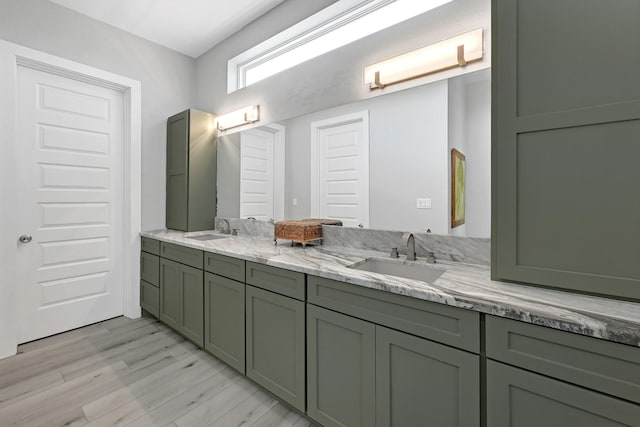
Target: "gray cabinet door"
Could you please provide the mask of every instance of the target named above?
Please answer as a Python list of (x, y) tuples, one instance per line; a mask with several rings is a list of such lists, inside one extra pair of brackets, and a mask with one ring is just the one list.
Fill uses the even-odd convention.
[(205, 327), (204, 345), (205, 349), (240, 372), (245, 374), (245, 284), (209, 273), (205, 273), (204, 293), (205, 297), (204, 301)]
[(280, 295), (247, 285), (246, 290), (246, 375), (300, 411), (305, 412), (305, 303)]
[(374, 324), (311, 305), (307, 303), (307, 391), (308, 403), (307, 412), (310, 417), (327, 427), (367, 427), (374, 426), (375, 420), (375, 328)]
[(496, 278), (636, 299), (640, 299), (640, 267), (637, 242), (640, 235), (638, 192), (640, 147), (640, 57), (638, 53), (640, 1), (559, 0), (492, 0), (492, 42), (492, 182), (492, 275)]
[(164, 323), (176, 330), (195, 343), (203, 346), (204, 328), (203, 271), (169, 260), (160, 258), (160, 296), (159, 319)]
[(204, 301), (203, 278), (203, 271), (189, 266), (180, 265), (180, 271), (181, 275), (180, 280), (180, 332), (186, 337), (196, 344), (202, 347), (204, 343)]
[(175, 262), (160, 258), (160, 293), (159, 316), (159, 320), (176, 330), (180, 330), (180, 314), (181, 294), (180, 289), (181, 265)]
[(376, 325), (376, 426), (381, 427), (441, 426), (454, 427), (476, 427), (480, 425), (480, 365), (479, 356)]
[(627, 427), (640, 425), (640, 406), (596, 392), (496, 362), (487, 360), (487, 425), (494, 427), (565, 427), (569, 426), (592, 427)]
[(178, 230), (187, 231), (188, 181), (189, 158), (188, 154), (189, 144), (189, 109), (169, 118), (167, 122), (167, 138), (166, 142), (167, 146), (166, 191), (166, 228)]

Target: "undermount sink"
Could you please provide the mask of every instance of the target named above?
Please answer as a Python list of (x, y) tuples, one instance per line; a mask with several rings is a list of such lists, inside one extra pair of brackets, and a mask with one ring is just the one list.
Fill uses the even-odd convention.
[(399, 261), (376, 258), (369, 258), (361, 262), (350, 266), (348, 268), (376, 273), (427, 282), (432, 282), (439, 278), (445, 271), (445, 270), (420, 263)]
[(195, 240), (206, 241), (220, 239), (226, 238), (230, 237), (230, 235), (220, 234), (201, 234), (203, 235), (187, 236), (185, 237), (191, 239)]

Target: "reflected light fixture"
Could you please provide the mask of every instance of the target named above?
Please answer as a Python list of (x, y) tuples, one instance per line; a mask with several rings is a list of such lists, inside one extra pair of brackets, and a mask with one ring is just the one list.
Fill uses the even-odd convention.
[(244, 125), (253, 123), (259, 121), (260, 117), (259, 105), (253, 105), (219, 116), (215, 120), (215, 124), (217, 129), (222, 131)]
[(364, 71), (365, 84), (369, 84), (371, 90), (413, 79), (457, 67), (463, 67), (472, 62), (480, 60), (484, 57), (483, 42), (483, 28), (474, 30), (392, 58), (366, 67)]

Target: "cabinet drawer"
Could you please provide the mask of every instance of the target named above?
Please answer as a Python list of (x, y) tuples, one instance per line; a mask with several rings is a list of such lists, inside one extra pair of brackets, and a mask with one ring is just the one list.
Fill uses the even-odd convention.
[(592, 427), (637, 426), (640, 419), (640, 406), (633, 403), (537, 374), (489, 360), (487, 360), (487, 425), (493, 427), (533, 426), (558, 427), (576, 426), (583, 427)]
[(144, 237), (142, 237), (141, 240), (141, 250), (152, 254), (159, 255), (160, 253), (160, 242), (157, 240), (152, 239)]
[(159, 256), (144, 252), (141, 252), (140, 267), (140, 271), (141, 279), (157, 287), (159, 286)]
[(159, 288), (151, 284), (141, 280), (140, 297), (140, 306), (155, 317), (158, 317), (159, 313)]
[(478, 312), (471, 311), (394, 294), (309, 275), (307, 279), (308, 285), (308, 302), (322, 306), (385, 326), (473, 352), (479, 353), (480, 324)]
[(629, 400), (640, 403), (640, 348), (625, 345), (544, 327), (492, 316), (486, 316), (486, 349), (487, 357), (531, 370)]
[(160, 255), (165, 258), (200, 269), (203, 269), (203, 251), (169, 243), (161, 242), (161, 250)]
[(209, 272), (240, 282), (245, 282), (245, 261), (240, 259), (235, 258), (222, 255), (205, 252), (204, 257), (204, 269)]
[(305, 297), (305, 276), (303, 273), (295, 272), (252, 262), (246, 262), (246, 283), (274, 292), (304, 301)]

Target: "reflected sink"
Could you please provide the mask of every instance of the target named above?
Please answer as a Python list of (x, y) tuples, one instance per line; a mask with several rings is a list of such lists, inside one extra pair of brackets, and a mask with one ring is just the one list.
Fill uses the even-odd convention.
[(350, 266), (348, 268), (376, 273), (427, 282), (432, 282), (439, 278), (445, 271), (445, 270), (420, 263), (406, 262), (382, 259), (378, 258), (369, 258), (364, 261)]
[(219, 239), (231, 237), (230, 235), (220, 234), (204, 234), (202, 235), (191, 236), (187, 236), (185, 237), (191, 239), (195, 240), (206, 241)]

